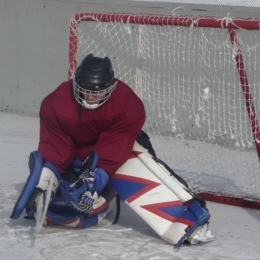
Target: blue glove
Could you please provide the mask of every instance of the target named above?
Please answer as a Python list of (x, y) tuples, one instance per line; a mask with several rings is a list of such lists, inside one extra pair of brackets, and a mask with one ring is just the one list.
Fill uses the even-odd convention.
[(94, 192), (97, 192), (97, 194), (100, 194), (107, 184), (109, 179), (109, 177), (107, 173), (104, 169), (100, 168), (97, 168), (93, 171), (85, 171), (81, 176), (80, 174), (80, 179), (82, 179), (84, 183), (85, 182), (86, 182), (87, 188), (87, 190), (91, 192), (91, 194), (94, 194)]
[(81, 170), (81, 174), (79, 178), (80, 179), (84, 182), (88, 183), (87, 184), (88, 191), (90, 191), (92, 195), (96, 192), (100, 194), (107, 184), (109, 177), (107, 173), (104, 169), (100, 168), (96, 168), (99, 161), (99, 157), (97, 153), (93, 151), (90, 154), (85, 160), (82, 164)]
[(96, 168), (99, 159), (97, 153), (92, 152), (82, 164), (82, 173), (79, 177), (79, 180), (72, 184), (68, 182), (64, 181), (60, 181), (61, 193), (64, 198), (69, 202), (72, 207), (84, 214), (91, 212), (93, 210), (93, 206), (98, 200), (98, 196), (108, 183), (109, 177), (107, 173), (104, 169), (100, 168)]

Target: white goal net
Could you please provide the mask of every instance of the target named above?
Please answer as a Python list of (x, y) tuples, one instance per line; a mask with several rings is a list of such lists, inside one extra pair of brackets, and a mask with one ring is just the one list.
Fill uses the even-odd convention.
[(70, 28), (70, 54), (69, 77), (73, 77), (76, 66), (88, 53), (101, 56), (108, 56), (112, 61), (116, 76), (127, 83), (139, 96), (144, 102), (147, 113), (147, 117), (144, 129), (150, 137), (158, 157), (167, 163), (174, 171), (185, 179), (196, 191), (214, 195), (215, 197), (224, 196), (238, 199), (260, 200), (260, 169), (259, 165), (260, 145), (260, 134), (258, 124), (260, 117), (260, 21), (252, 19), (239, 19), (233, 20), (229, 18), (144, 15), (118, 14), (97, 14), (79, 13), (72, 18)]

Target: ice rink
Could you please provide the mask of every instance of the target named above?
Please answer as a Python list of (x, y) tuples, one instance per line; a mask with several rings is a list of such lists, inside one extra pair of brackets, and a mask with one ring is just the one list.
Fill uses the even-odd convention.
[(213, 260), (225, 259), (248, 260), (260, 260), (260, 211), (208, 202), (208, 207), (212, 216), (210, 224), (213, 234), (218, 238), (214, 241), (206, 244), (190, 245), (186, 244), (177, 249), (161, 240), (155, 232), (121, 201), (121, 214), (118, 223), (112, 226), (115, 216), (115, 209), (103, 220), (99, 226), (87, 229), (69, 229), (56, 226), (44, 227), (39, 234), (35, 234), (35, 221), (23, 219), (24, 214), (18, 220), (11, 220), (10, 216), (14, 205), (22, 189), (28, 175), (28, 161), (30, 152), (37, 149), (39, 130), (38, 118), (15, 115), (0, 112), (0, 161), (1, 165), (0, 170), (0, 255), (1, 260), (30, 259), (37, 259), (62, 260), (69, 259), (106, 260), (123, 259), (164, 260), (168, 259), (181, 260)]

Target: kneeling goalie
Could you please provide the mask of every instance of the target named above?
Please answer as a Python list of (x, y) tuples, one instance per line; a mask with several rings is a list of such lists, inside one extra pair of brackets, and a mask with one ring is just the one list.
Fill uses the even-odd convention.
[(177, 175), (163, 162), (157, 158), (148, 137), (141, 129), (145, 121), (145, 110), (142, 102), (129, 86), (115, 77), (111, 62), (108, 57), (102, 58), (90, 54), (83, 59), (77, 70), (73, 79), (63, 83), (42, 101), (40, 113), (40, 138), (38, 150), (31, 153), (29, 161), (30, 174), (21, 194), (14, 207), (11, 218), (16, 219), (26, 210), (28, 220), (36, 218), (36, 227), (39, 231), (43, 224), (56, 224), (71, 227), (84, 228), (96, 225), (103, 219), (112, 207), (117, 196), (123, 200), (137, 213), (168, 243), (179, 246), (185, 241), (195, 244), (199, 242), (207, 242), (215, 239), (208, 227), (210, 215), (203, 200), (190, 192), (187, 183)]

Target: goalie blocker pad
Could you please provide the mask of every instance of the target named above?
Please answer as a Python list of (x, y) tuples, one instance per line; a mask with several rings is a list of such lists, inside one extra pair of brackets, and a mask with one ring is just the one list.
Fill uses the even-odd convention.
[(210, 217), (207, 208), (202, 206), (200, 202), (193, 197), (187, 190), (186, 185), (170, 174), (164, 166), (155, 161), (149, 153), (135, 141), (132, 153), (130, 157), (125, 164), (120, 167), (111, 179), (111, 183), (121, 198), (141, 217), (148, 223), (163, 240), (176, 246), (180, 246), (197, 227), (207, 223)]
[(29, 165), (30, 173), (25, 184), (21, 193), (17, 201), (16, 202), (11, 215), (10, 218), (13, 219), (17, 219), (22, 213), (25, 208), (29, 217), (27, 218), (33, 218), (31, 213), (32, 209), (34, 206), (34, 202), (36, 198), (41, 191), (40, 189), (36, 188), (39, 182), (41, 175), (43, 167), (45, 167), (51, 170), (56, 176), (58, 180), (61, 178), (60, 174), (52, 163), (48, 162), (44, 164), (41, 153), (38, 151), (34, 151), (30, 153), (29, 161)]

